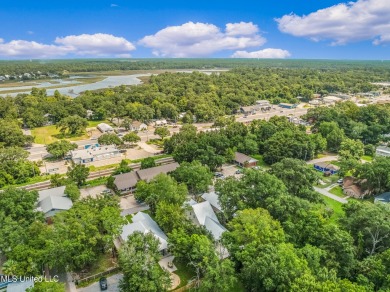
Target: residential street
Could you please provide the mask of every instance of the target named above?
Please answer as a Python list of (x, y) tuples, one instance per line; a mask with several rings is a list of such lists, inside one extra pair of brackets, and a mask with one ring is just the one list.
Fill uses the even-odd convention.
[[(122, 274), (117, 274), (110, 277), (107, 277), (108, 289), (104, 291), (111, 292), (118, 292), (119, 290), (119, 281), (121, 280), (122, 276)], [(99, 282), (96, 282), (91, 285), (90, 286), (78, 289), (76, 290), (79, 292), (96, 292), (101, 291), (99, 284)]]

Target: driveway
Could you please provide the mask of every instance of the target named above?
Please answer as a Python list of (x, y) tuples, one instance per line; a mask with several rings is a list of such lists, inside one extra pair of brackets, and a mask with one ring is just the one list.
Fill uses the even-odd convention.
[(106, 186), (102, 185), (94, 187), (80, 189), (81, 198), (85, 198), (89, 196), (93, 198), (95, 198), (103, 192), (107, 190), (109, 190)]
[[(111, 292), (119, 292), (119, 282), (122, 278), (123, 277), (122, 274), (117, 274), (107, 278), (108, 288), (108, 289), (104, 291)], [(100, 289), (99, 282), (96, 282), (91, 285), (90, 286), (78, 289), (76, 290), (79, 292), (96, 292), (101, 291)]]
[(327, 155), (327, 156), (320, 158), (311, 160), (306, 162), (308, 164), (313, 164), (321, 162), (324, 162), (337, 161), (339, 157), (336, 155)]
[(345, 204), (349, 201), (345, 200), (347, 199), (341, 198), (329, 192), (329, 190), (335, 186), (336, 185), (331, 185), (331, 186), (324, 189), (316, 187), (314, 187), (315, 191), (316, 191), (321, 194), (330, 198), (343, 204)]

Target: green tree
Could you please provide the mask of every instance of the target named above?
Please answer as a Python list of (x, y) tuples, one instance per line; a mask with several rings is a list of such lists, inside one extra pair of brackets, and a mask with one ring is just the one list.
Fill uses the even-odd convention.
[(366, 163), (358, 165), (357, 166), (354, 172), (354, 174), (358, 179), (363, 180), (362, 186), (366, 189), (372, 194), (379, 194), (384, 192), (390, 190), (390, 175), (389, 177), (390, 169), (390, 158), (381, 157), (377, 157), (375, 160), (370, 163)]
[(339, 151), (339, 155), (341, 158), (348, 159), (354, 159), (358, 161), (360, 160), (360, 159), (364, 154), (364, 146), (362, 142), (357, 140), (354, 140), (346, 138), (341, 143)]
[(69, 197), (72, 201), (73, 202), (77, 201), (80, 197), (80, 191), (76, 184), (74, 183), (70, 183), (66, 185), (64, 193)]
[(46, 148), (47, 152), (57, 158), (64, 158), (66, 154), (70, 151), (78, 148), (77, 144), (69, 142), (70, 141), (64, 140), (60, 140), (47, 145)]
[(22, 147), (23, 147), (29, 144), (33, 141), (33, 137), (32, 136), (24, 135), (19, 125), (16, 120), (8, 120), (0, 119), (0, 146), (11, 147), (15, 146)]
[(160, 254), (158, 249), (159, 245), (159, 241), (151, 234), (143, 234), (139, 232), (136, 232), (129, 236), (126, 242), (122, 246), (119, 252), (119, 265), (123, 273), (123, 278), (120, 282), (120, 290), (126, 292), (152, 292), (169, 291), (171, 280), (168, 271), (161, 269), (158, 263), (160, 258)]
[(136, 143), (140, 141), (141, 141), (141, 139), (136, 133), (132, 132), (129, 133), (123, 136), (122, 140), (125, 142), (128, 142), (132, 144)]
[(186, 184), (191, 194), (198, 194), (207, 191), (212, 182), (213, 175), (210, 170), (207, 166), (203, 165), (198, 161), (195, 160), (190, 163), (184, 161), (171, 175), (179, 182)]
[(142, 180), (137, 183), (136, 187), (135, 198), (144, 201), (149, 205), (152, 212), (155, 213), (157, 204), (163, 201), (172, 204), (176, 204), (182, 206), (188, 194), (187, 187), (183, 184), (179, 184), (172, 178), (168, 175), (164, 174), (159, 174), (153, 179), (148, 183)]
[(182, 227), (183, 224), (186, 224), (187, 219), (184, 213), (184, 210), (181, 205), (169, 203), (165, 201), (162, 201), (157, 204), (155, 217), (157, 221), (163, 230), (167, 233), (171, 233), (175, 229)]
[(155, 160), (151, 157), (146, 157), (148, 158), (144, 158), (141, 162), (141, 169), (145, 169), (155, 167), (156, 165)]
[(80, 164), (75, 164), (71, 167), (68, 167), (67, 175), (69, 179), (70, 179), (74, 182), (79, 186), (85, 184), (87, 177), (88, 179), (89, 173), (90, 173), (89, 168), (84, 165)]
[(123, 159), (120, 163), (118, 167), (115, 169), (113, 174), (115, 175), (125, 173), (133, 171), (131, 170), (133, 169), (129, 166), (129, 162), (128, 161)]
[(162, 140), (166, 137), (168, 137), (170, 134), (170, 130), (169, 132), (168, 128), (164, 127), (160, 127), (155, 129), (154, 134), (160, 136)]
[(72, 135), (80, 133), (84, 131), (88, 125), (88, 121), (84, 118), (81, 117), (77, 115), (72, 115), (74, 116), (69, 116), (62, 119), (57, 123), (56, 127), (59, 128), (60, 131), (63, 135), (67, 132)]
[(106, 133), (102, 135), (98, 138), (98, 143), (102, 145), (122, 145), (123, 143), (123, 142), (116, 134)]
[(65, 291), (65, 284), (60, 282), (56, 282), (52, 281), (53, 282), (38, 282), (34, 283), (34, 287), (26, 290), (28, 292), (61, 292)]
[(316, 202), (320, 202), (321, 198), (319, 196), (314, 190), (313, 185), (319, 181), (320, 177), (318, 173), (312, 166), (307, 164), (301, 160), (290, 158), (285, 158), (279, 162), (272, 165), (270, 173), (274, 175), (282, 181), (286, 186), (290, 194), (291, 194)]

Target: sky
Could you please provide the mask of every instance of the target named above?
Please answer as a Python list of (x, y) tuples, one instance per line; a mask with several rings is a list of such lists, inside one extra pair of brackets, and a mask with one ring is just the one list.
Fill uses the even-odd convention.
[(0, 59), (54, 59), (116, 57), (123, 58), (270, 58), (390, 60), (390, 0), (356, 0), (348, 2), (337, 0), (259, 0), (223, 1), (217, 0), (179, 1), (167, 0), (163, 1), (99, 0), (68, 0), (64, 1), (50, 0), (28, 1), (14, 0), (10, 1), (0, 0)]

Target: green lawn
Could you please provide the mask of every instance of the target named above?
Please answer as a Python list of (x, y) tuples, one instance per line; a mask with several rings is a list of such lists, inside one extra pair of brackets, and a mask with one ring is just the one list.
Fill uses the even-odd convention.
[(342, 208), (342, 204), (328, 197), (324, 196), (321, 197), (325, 200), (325, 205), (333, 210), (334, 212), (330, 218), (330, 219), (332, 222), (336, 222), (339, 218), (345, 215), (345, 213)]
[(325, 188), (335, 183), (336, 183), (339, 178), (339, 177), (336, 173), (335, 175), (327, 176), (329, 177), (322, 176), (321, 179), (325, 184), (324, 185), (318, 184), (317, 187), (321, 188)]
[(33, 129), (31, 131), (32, 136), (34, 136), (34, 142), (38, 144), (49, 144), (54, 142), (60, 139), (64, 139), (74, 141), (86, 139), (90, 139), (87, 133), (85, 132), (80, 134), (72, 135), (64, 135), (60, 133), (59, 129), (57, 129), (55, 125), (49, 125), (51, 126), (46, 126)]
[(101, 178), (97, 178), (92, 180), (87, 181), (85, 186), (82, 187), (84, 188), (93, 187), (97, 186), (104, 185), (107, 183), (107, 177), (99, 177)]
[(180, 262), (175, 259), (174, 260), (173, 262), (177, 269), (174, 273), (180, 277), (180, 284), (176, 289), (184, 286), (187, 285), (190, 280), (196, 275), (194, 270), (189, 266), (185, 263)]
[(264, 162), (263, 157), (263, 156), (259, 154), (255, 154), (253, 155), (249, 155), (252, 157), (258, 160), (258, 161), (257, 165), (260, 166), (269, 166)]
[(103, 123), (110, 124), (108, 125), (115, 126), (112, 123), (107, 120), (101, 120), (97, 121), (93, 120), (89, 120), (88, 123), (88, 127), (97, 127), (98, 124)]
[(346, 196), (343, 192), (342, 188), (339, 186), (335, 186), (337, 187), (333, 187), (329, 192), (339, 197), (344, 198)]
[(373, 158), (372, 156), (365, 155), (361, 157), (361, 159), (366, 161), (370, 162), (374, 159)]

